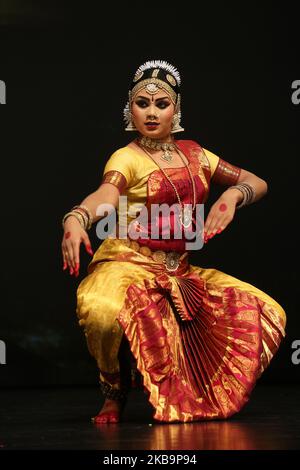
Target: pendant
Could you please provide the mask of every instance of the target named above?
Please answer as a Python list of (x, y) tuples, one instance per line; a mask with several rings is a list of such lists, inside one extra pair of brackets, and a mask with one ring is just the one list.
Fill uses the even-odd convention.
[(180, 216), (180, 220), (182, 225), (186, 228), (187, 228), (191, 225), (192, 221), (192, 209), (191, 209), (188, 207), (184, 206), (184, 209), (181, 211)]
[(164, 160), (168, 162), (172, 161), (173, 159), (172, 153), (168, 150), (164, 150), (163, 155), (160, 157)]
[(180, 264), (180, 257), (181, 255), (179, 253), (171, 251), (172, 252), (168, 252), (166, 258), (166, 269), (169, 271), (176, 271), (178, 267)]

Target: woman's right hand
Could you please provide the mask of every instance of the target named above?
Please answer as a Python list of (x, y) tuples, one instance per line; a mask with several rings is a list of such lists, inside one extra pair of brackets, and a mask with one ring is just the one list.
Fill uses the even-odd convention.
[(64, 223), (64, 233), (62, 243), (63, 269), (64, 271), (68, 266), (70, 271), (70, 275), (74, 274), (77, 278), (79, 274), (80, 261), (79, 257), (80, 251), (80, 245), (82, 241), (86, 248), (87, 252), (91, 255), (93, 255), (91, 244), (87, 233), (82, 227), (77, 218), (73, 216), (69, 216)]

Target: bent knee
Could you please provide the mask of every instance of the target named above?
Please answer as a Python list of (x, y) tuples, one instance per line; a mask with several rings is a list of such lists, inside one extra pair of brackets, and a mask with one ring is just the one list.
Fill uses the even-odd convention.
[(115, 301), (112, 296), (100, 294), (97, 292), (90, 292), (80, 292), (77, 296), (77, 302), (76, 313), (79, 321), (79, 325), (84, 327), (86, 331), (101, 331), (101, 334), (108, 336), (113, 333), (117, 333), (120, 328), (117, 318), (122, 306), (121, 303)]

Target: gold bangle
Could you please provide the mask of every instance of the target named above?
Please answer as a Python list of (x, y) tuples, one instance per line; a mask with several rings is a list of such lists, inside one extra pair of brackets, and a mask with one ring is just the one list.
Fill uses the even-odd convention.
[(92, 225), (93, 219), (92, 214), (88, 207), (85, 205), (81, 204), (73, 207), (72, 210), (75, 209), (81, 209), (86, 212), (86, 213), (88, 217), (88, 230)]
[(77, 209), (76, 209), (71, 212), (73, 212), (77, 213), (82, 218), (84, 230), (88, 226), (89, 222), (88, 217), (86, 214), (81, 211)]
[(88, 214), (87, 214), (85, 210), (82, 209), (81, 210), (79, 206), (78, 208), (74, 209), (73, 210), (78, 213), (84, 218), (86, 230), (88, 230), (91, 226), (91, 222)]
[(81, 204), (79, 207), (80, 208), (81, 208), (86, 211), (89, 217), (89, 227), (87, 228), (91, 228), (93, 220), (93, 217), (91, 212), (87, 206)]
[(84, 227), (82, 223), (82, 219), (80, 219), (80, 217), (78, 213), (73, 212), (69, 212), (65, 214), (62, 221), (62, 226), (64, 230), (64, 223), (67, 218), (67, 217), (72, 216), (76, 217), (76, 218), (79, 222), (83, 229)]

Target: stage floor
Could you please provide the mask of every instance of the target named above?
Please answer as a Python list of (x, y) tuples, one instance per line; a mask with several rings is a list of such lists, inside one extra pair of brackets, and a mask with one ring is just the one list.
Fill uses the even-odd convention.
[(91, 417), (97, 414), (103, 401), (98, 389), (82, 387), (42, 389), (1, 390), (1, 416), (0, 449), (40, 449), (129, 450), (133, 449), (158, 450), (253, 450), (300, 449), (300, 419), (299, 398), (300, 386), (258, 385), (253, 391), (250, 400), (241, 412), (226, 420), (221, 420), (174, 424), (158, 423), (152, 419), (152, 408), (147, 400), (147, 396), (141, 391), (132, 391), (121, 423), (96, 425), (91, 422)]

